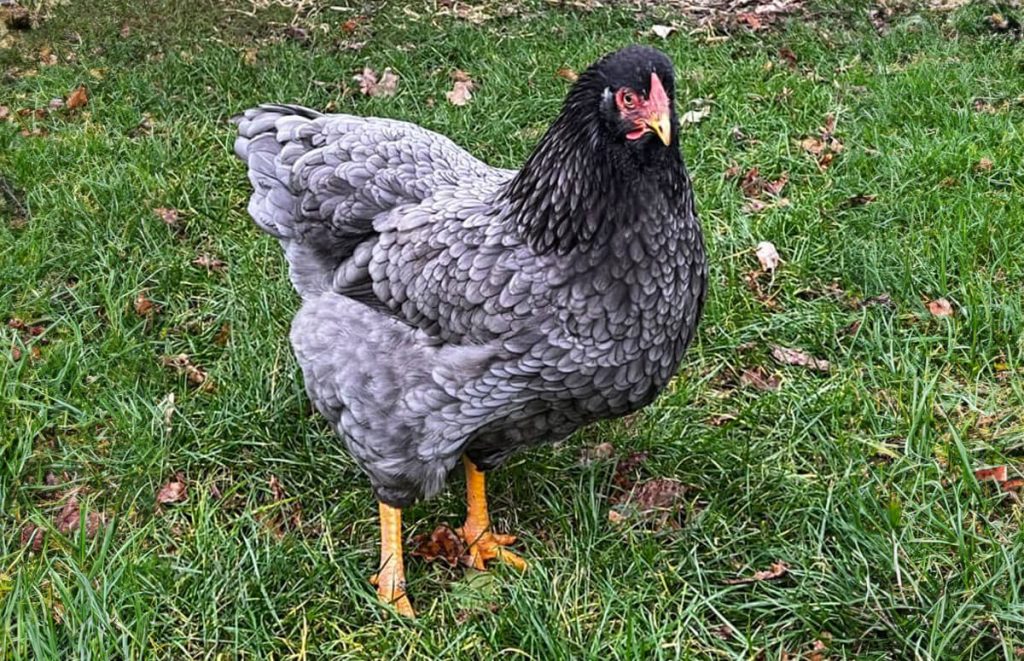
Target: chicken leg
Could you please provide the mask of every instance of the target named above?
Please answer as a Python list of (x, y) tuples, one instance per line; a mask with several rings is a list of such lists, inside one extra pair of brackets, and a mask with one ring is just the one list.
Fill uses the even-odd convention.
[(378, 573), (371, 578), (371, 583), (377, 586), (377, 592), (381, 601), (394, 606), (399, 614), (406, 617), (416, 617), (405, 591), (404, 563), (401, 533), (401, 509), (391, 507), (381, 502), (379, 508), (381, 531), (381, 559)]
[(515, 541), (515, 537), (511, 535), (494, 534), (491, 529), (486, 499), (484, 473), (477, 468), (469, 458), (464, 456), (463, 460), (466, 475), (468, 512), (464, 525), (456, 531), (469, 548), (471, 565), (478, 570), (484, 570), (486, 561), (495, 559), (508, 564), (519, 570), (526, 570), (527, 564), (521, 557), (503, 548), (510, 545)]

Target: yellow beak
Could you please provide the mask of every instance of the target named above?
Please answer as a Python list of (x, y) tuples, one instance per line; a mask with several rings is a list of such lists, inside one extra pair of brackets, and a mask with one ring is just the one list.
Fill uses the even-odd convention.
[(651, 116), (646, 121), (648, 126), (661, 140), (667, 147), (671, 142), (671, 126), (669, 112), (661, 112)]

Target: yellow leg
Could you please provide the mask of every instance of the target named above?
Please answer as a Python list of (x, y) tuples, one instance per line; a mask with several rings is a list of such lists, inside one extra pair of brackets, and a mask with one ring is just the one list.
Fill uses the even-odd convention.
[(415, 613), (405, 592), (405, 580), (401, 530), (401, 510), (387, 505), (381, 502), (379, 508), (381, 531), (381, 555), (379, 571), (370, 581), (377, 586), (377, 591), (381, 601), (394, 606), (398, 613), (407, 617), (414, 617)]
[(456, 531), (469, 547), (472, 564), (477, 570), (485, 570), (485, 561), (495, 559), (504, 562), (520, 570), (525, 570), (528, 564), (517, 555), (503, 548), (515, 542), (515, 536), (494, 534), (491, 530), (485, 490), (485, 475), (464, 455), (463, 461), (465, 468), (467, 487), (467, 500), (468, 510), (465, 524)]

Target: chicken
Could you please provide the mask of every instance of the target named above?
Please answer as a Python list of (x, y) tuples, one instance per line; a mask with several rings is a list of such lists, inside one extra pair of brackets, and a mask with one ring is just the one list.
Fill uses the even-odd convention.
[(490, 168), (445, 137), (412, 124), (388, 119), (323, 114), (295, 105), (262, 105), (237, 118), (236, 155), (246, 163), (253, 192), (247, 209), (259, 228), (280, 240), (301, 305), (289, 334), (312, 403), (329, 422), (369, 480), (380, 507), (381, 562), (376, 579), (379, 596), (406, 616), (414, 613), (405, 590), (401, 537), (401, 509), (436, 495), (461, 459), (467, 476), (468, 515), (460, 532), (477, 567), (494, 558), (522, 568), (526, 562), (505, 548), (514, 538), (491, 531), (483, 475), (529, 445), (558, 441), (593, 421), (626, 415), (650, 403), (674, 376), (701, 317), (707, 282), (706, 256), (689, 178), (679, 148), (672, 63), (661, 51), (632, 45), (601, 58), (577, 78), (557, 118), (519, 171)]

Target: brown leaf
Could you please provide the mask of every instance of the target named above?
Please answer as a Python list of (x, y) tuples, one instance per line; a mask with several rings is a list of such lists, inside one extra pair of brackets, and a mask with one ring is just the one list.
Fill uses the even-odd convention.
[(149, 316), (159, 311), (159, 306), (152, 302), (147, 296), (145, 291), (141, 291), (137, 296), (134, 302), (134, 309), (136, 313), (141, 316)]
[(776, 248), (772, 242), (768, 241), (762, 241), (756, 247), (756, 255), (763, 271), (770, 273), (778, 269), (782, 261), (780, 256)]
[[(58, 531), (65, 534), (73, 532), (81, 526), (81, 514), (76, 494), (72, 493), (59, 513), (55, 516), (54, 523)], [(103, 522), (103, 517), (97, 511), (91, 510), (86, 515), (86, 534), (90, 539), (97, 533)]]
[(71, 92), (66, 101), (66, 108), (69, 110), (74, 110), (78, 108), (83, 107), (88, 103), (88, 93), (86, 87), (81, 85)]
[[(468, 78), (468, 74), (457, 70), (453, 76), (455, 82), (451, 91), (446, 92), (446, 97), (449, 102), (456, 106), (464, 106), (469, 102), (472, 97), (472, 91), (475, 87), (474, 82)], [(461, 78), (458, 74), (462, 74)]]
[(16, 361), (20, 360), (22, 356), (22, 352), (20, 348), (16, 345), (12, 345), (11, 350), (11, 354), (12, 360)]
[(788, 573), (788, 566), (785, 562), (779, 561), (773, 563), (769, 570), (762, 570), (757, 572), (751, 577), (731, 579), (726, 579), (722, 582), (731, 585), (746, 584), (776, 579), (781, 577)]
[(1001, 465), (996, 467), (984, 469), (979, 469), (974, 471), (975, 478), (980, 481), (992, 479), (1001, 484), (1006, 482), (1008, 477), (1008, 469), (1006, 465)]
[(33, 552), (38, 553), (42, 549), (45, 539), (46, 530), (30, 522), (26, 522), (23, 526), (20, 533), (20, 542), (23, 547), (27, 547)]
[(647, 461), (648, 457), (647, 452), (633, 452), (617, 462), (612, 480), (614, 485), (624, 490), (630, 490), (634, 486), (636, 478), (635, 474), (637, 470), (643, 463)]
[(806, 151), (812, 154), (817, 155), (821, 154), (828, 146), (819, 138), (815, 137), (809, 137), (803, 139), (800, 143), (801, 147)]
[(670, 509), (676, 507), (688, 488), (678, 480), (667, 478), (656, 478), (638, 485), (633, 491), (628, 502), (636, 505), (641, 513), (647, 513), (658, 510)]
[(4, 105), (0, 105), (0, 120), (5, 120), (11, 115), (9, 107)]
[(341, 31), (346, 34), (350, 35), (356, 32), (360, 25), (364, 17), (360, 16), (356, 16), (348, 19), (341, 24)]
[(174, 369), (180, 374), (184, 373), (190, 382), (200, 387), (201, 390), (210, 391), (213, 387), (213, 382), (209, 378), (206, 372), (193, 364), (187, 354), (182, 353), (172, 356), (165, 356), (161, 357), (161, 363), (166, 367)]
[(618, 511), (614, 509), (610, 509), (607, 516), (609, 523), (615, 525), (619, 525), (626, 521), (627, 517)]
[(736, 163), (732, 163), (726, 170), (723, 174), (725, 179), (731, 179), (736, 178), (739, 174), (740, 170), (740, 166)]
[(153, 211), (165, 224), (172, 227), (177, 225), (179, 220), (179, 214), (178, 210), (169, 208), (154, 208)]
[(445, 561), (452, 567), (459, 565), (467, 555), (467, 550), (465, 544), (452, 528), (442, 525), (435, 528), (429, 535), (425, 534), (415, 535), (411, 541), (412, 548), (410, 555), (421, 558), (428, 562), (432, 562), (439, 559)]
[(287, 495), (282, 483), (276, 475), (271, 474), (268, 481), (272, 496), (274, 502), (280, 502), (286, 499)]
[(571, 68), (567, 67), (560, 67), (556, 72), (557, 76), (566, 80), (570, 82), (576, 82), (579, 76), (577, 72)]
[(386, 68), (379, 78), (376, 72), (371, 68), (366, 66), (362, 72), (354, 77), (354, 80), (359, 83), (361, 93), (368, 96), (375, 97), (388, 97), (393, 96), (396, 92), (399, 78), (390, 68)]
[(830, 364), (827, 360), (815, 358), (804, 352), (795, 349), (772, 345), (771, 354), (774, 359), (780, 363), (785, 365), (798, 366), (823, 372), (828, 372), (830, 369)]
[(221, 260), (208, 254), (203, 254), (192, 261), (192, 264), (205, 268), (209, 271), (223, 272), (226, 267), (225, 263)]
[(760, 177), (759, 169), (755, 167), (750, 169), (744, 174), (739, 183), (740, 188), (746, 197), (755, 198), (759, 196), (763, 190), (764, 184), (764, 180)]
[(951, 317), (954, 313), (953, 309), (948, 299), (943, 298), (932, 300), (927, 302), (927, 308), (931, 314), (937, 317)]
[(990, 158), (982, 157), (974, 167), (975, 171), (980, 172), (988, 172), (993, 169), (994, 163)]
[(769, 373), (766, 369), (761, 366), (743, 370), (740, 376), (740, 384), (746, 387), (752, 387), (758, 390), (767, 391), (775, 391), (779, 389), (781, 381), (778, 377)]
[(220, 327), (213, 339), (214, 344), (218, 346), (225, 346), (229, 343), (231, 335), (231, 326), (228, 322), (224, 322)]
[(256, 64), (258, 55), (258, 49), (254, 47), (250, 47), (243, 50), (242, 55), (242, 59), (243, 63), (249, 66), (252, 66)]
[(779, 57), (787, 63), (789, 67), (795, 69), (798, 64), (798, 58), (791, 48), (784, 46), (779, 49)]
[(186, 485), (179, 473), (175, 478), (169, 481), (160, 488), (156, 495), (156, 502), (159, 504), (168, 504), (182, 502), (186, 497)]
[(748, 27), (754, 31), (760, 30), (762, 27), (762, 22), (756, 14), (752, 13), (741, 13), (736, 16), (737, 22)]
[(614, 455), (615, 451), (614, 445), (608, 442), (604, 442), (592, 447), (586, 447), (581, 450), (580, 459), (580, 463), (584, 465), (588, 465), (597, 461), (601, 461), (609, 459)]
[(861, 194), (853, 196), (844, 201), (841, 206), (844, 208), (867, 205), (876, 200), (876, 195)]
[(778, 197), (788, 181), (789, 176), (788, 172), (784, 172), (777, 180), (769, 182), (764, 185), (764, 191), (770, 195)]

